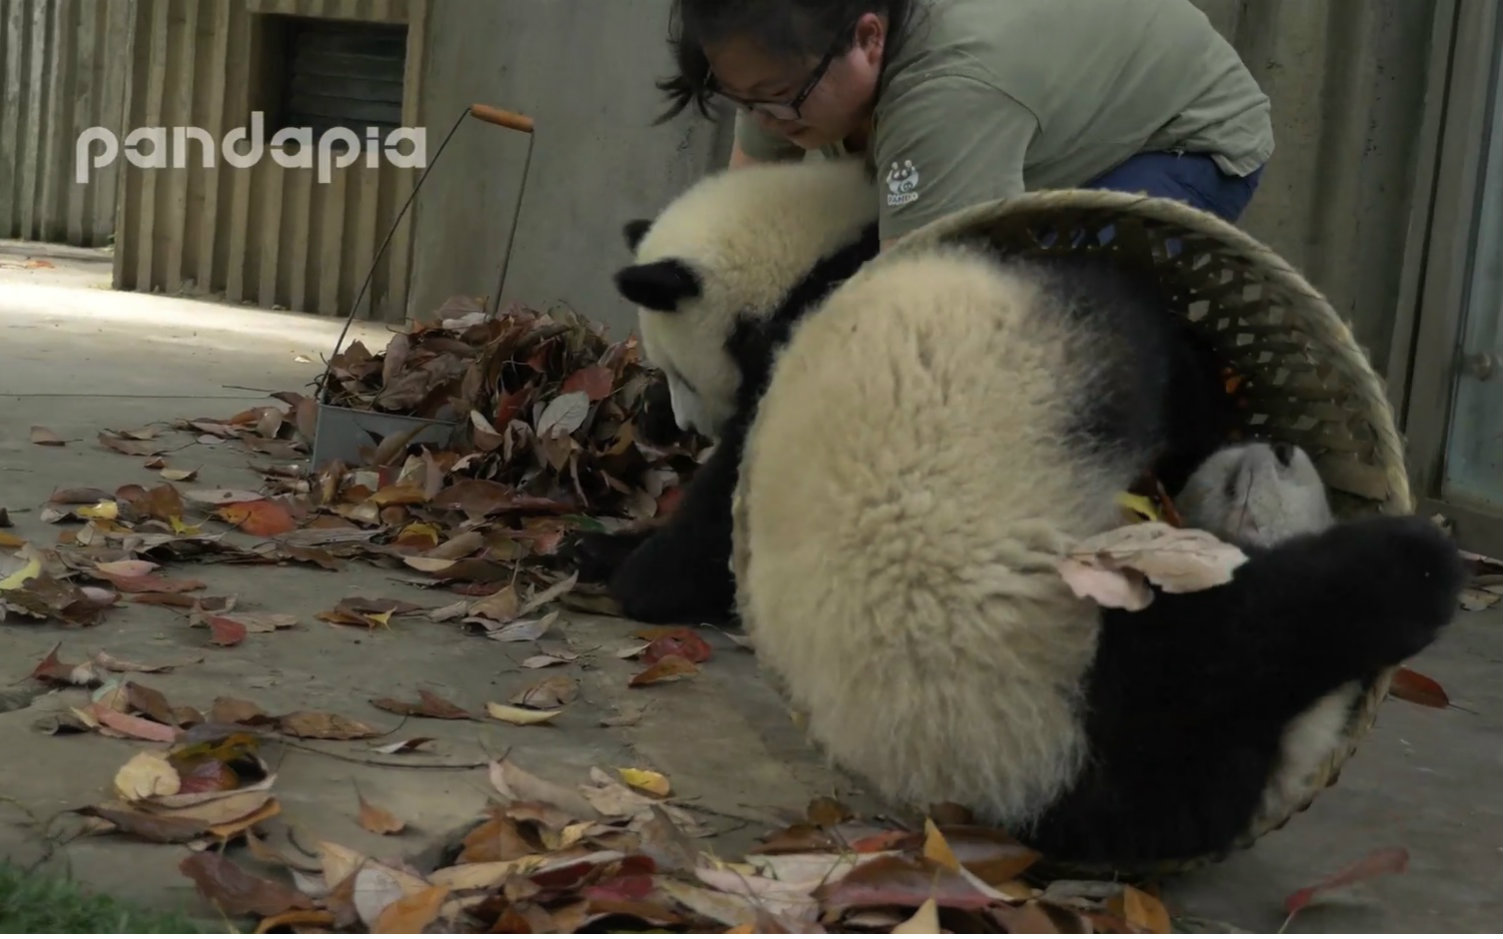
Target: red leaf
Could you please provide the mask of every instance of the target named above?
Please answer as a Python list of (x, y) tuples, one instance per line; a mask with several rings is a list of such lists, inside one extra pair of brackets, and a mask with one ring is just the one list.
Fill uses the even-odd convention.
[(1394, 676), (1389, 692), (1393, 697), (1424, 706), (1443, 709), (1449, 706), (1449, 698), (1440, 684), (1433, 679), (1405, 667), (1401, 667)]
[(260, 537), (270, 537), (295, 530), (296, 523), (286, 508), (278, 502), (267, 500), (259, 500), (251, 502), (238, 502), (225, 504), (218, 507), (217, 514), (225, 521), (236, 526), (243, 532)]
[(661, 636), (652, 641), (642, 655), (642, 660), (649, 665), (654, 664), (666, 656), (676, 655), (695, 663), (702, 663), (711, 657), (712, 649), (700, 635), (686, 627), (681, 627), (666, 635)]
[(591, 402), (598, 401), (607, 397), (613, 392), (614, 376), (610, 369), (595, 364), (575, 371), (565, 379), (560, 390), (562, 394), (574, 391), (584, 391)]
[(941, 907), (968, 909), (983, 909), (996, 901), (980, 891), (961, 875), (929, 859), (889, 856), (874, 859), (856, 866), (841, 880), (821, 886), (813, 894), (829, 909), (839, 909), (884, 906), (899, 906), (916, 908), (931, 897)]
[(1300, 889), (1286, 898), (1285, 907), (1291, 917), (1306, 907), (1319, 895), (1338, 888), (1387, 874), (1398, 874), (1407, 871), (1409, 856), (1407, 849), (1399, 847), (1376, 850), (1357, 862), (1312, 886)]
[(681, 502), (684, 494), (684, 487), (675, 486), (664, 490), (657, 500), (657, 512), (659, 517), (665, 517), (673, 513)]
[(212, 635), (212, 640), (216, 645), (225, 646), (234, 646), (245, 640), (247, 633), (247, 628), (241, 623), (228, 617), (216, 616), (206, 616)]
[(227, 858), (213, 851), (204, 851), (191, 854), (180, 862), (179, 870), (194, 881), (200, 894), (215, 903), (228, 915), (234, 916), (252, 913), (262, 916), (274, 916), (292, 909), (311, 909), (315, 905), (306, 895), (284, 884), (252, 875)]

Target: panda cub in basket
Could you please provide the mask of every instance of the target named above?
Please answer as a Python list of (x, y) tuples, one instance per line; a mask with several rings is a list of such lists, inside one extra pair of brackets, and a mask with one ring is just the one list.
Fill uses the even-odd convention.
[[(1268, 548), (1292, 537), (1320, 533), (1336, 523), (1324, 484), (1312, 460), (1301, 447), (1285, 443), (1255, 442), (1228, 446), (1212, 455), (1194, 473), (1174, 501), (1188, 527), (1202, 529), (1247, 550)], [(1309, 778), (1343, 742), (1345, 727), (1364, 690), (1364, 683), (1355, 680), (1328, 694), (1286, 727), (1282, 740), (1278, 771), (1272, 776), (1264, 795), (1270, 807), (1295, 805), (1314, 795), (1318, 787), (1309, 785)]]
[(748, 433), (733, 504), (737, 606), (760, 659), (831, 759), (890, 801), (915, 807), (957, 802), (1060, 860), (1127, 865), (1214, 853), (1233, 845), (1283, 772), (1288, 732), (1328, 697), (1424, 649), (1455, 613), (1462, 579), (1459, 555), (1450, 540), (1425, 518), (1351, 520), (1256, 549), (1226, 585), (1182, 595), (1159, 592), (1141, 612), (1101, 608), (1072, 594), (1054, 565), (1074, 541), (1122, 524), (1115, 496), (1132, 485), (1160, 448), (1175, 398), (1166, 398), (1152, 349), (1161, 321), (1134, 306), (1103, 306), (1081, 271), (915, 240), (869, 262), (804, 320), (778, 356)]
[[(625, 230), (636, 259), (615, 275), (622, 295), (639, 306), (639, 329), (648, 360), (665, 372), (678, 422), (719, 438), (713, 455), (694, 477), (682, 503), (666, 523), (644, 533), (583, 536), (578, 543), (582, 580), (605, 581), (629, 617), (650, 622), (720, 622), (734, 617), (734, 586), (730, 570), (730, 504), (747, 431), (770, 372), (793, 329), (819, 313), (828, 294), (877, 255), (876, 201), (869, 172), (860, 159), (763, 165), (719, 172), (691, 186), (650, 221), (631, 222)], [(1083, 362), (1065, 380), (1111, 367), (1119, 371), (1102, 377), (1115, 404), (1093, 411), (1098, 420), (1118, 423), (1132, 437), (1140, 468), (1154, 465), (1167, 485), (1174, 485), (1224, 437), (1231, 415), (1213, 359), (1181, 318), (1166, 314), (1152, 281), (1111, 261), (1075, 257), (1018, 265), (1030, 286), (1046, 290), (1079, 321), (1097, 317), (1119, 320), (1129, 356), (1106, 359), (1112, 366)], [(885, 424), (896, 429), (927, 418), (919, 399), (893, 401), (883, 413), (856, 401), (832, 407), (817, 386), (803, 403), (812, 417), (829, 425), (836, 435), (811, 447), (832, 446), (839, 435)], [(846, 371), (867, 369), (865, 362), (834, 361), (827, 379), (840, 384)], [(813, 454), (791, 454), (782, 471), (796, 477)], [(920, 357), (921, 348), (891, 348), (883, 354)], [(985, 460), (972, 468), (978, 482), (990, 471)], [(901, 308), (872, 314), (903, 317)]]

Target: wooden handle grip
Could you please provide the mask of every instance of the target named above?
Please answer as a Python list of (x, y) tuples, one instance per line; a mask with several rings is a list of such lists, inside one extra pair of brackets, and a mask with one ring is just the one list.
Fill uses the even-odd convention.
[(534, 132), (534, 123), (531, 117), (515, 112), (505, 110), (488, 105), (476, 103), (471, 105), (469, 111), (471, 116), (483, 121), (499, 126), (529, 134)]

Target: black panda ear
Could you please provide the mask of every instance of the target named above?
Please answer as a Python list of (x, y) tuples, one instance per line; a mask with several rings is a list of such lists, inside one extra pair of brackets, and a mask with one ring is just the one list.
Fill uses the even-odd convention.
[(628, 300), (640, 306), (662, 312), (675, 312), (682, 301), (701, 295), (701, 284), (699, 278), (689, 266), (680, 260), (671, 258), (653, 262), (628, 266), (619, 270), (614, 279), (619, 292)]
[(653, 222), (649, 219), (634, 219), (626, 223), (623, 228), (623, 233), (627, 248), (634, 252)]

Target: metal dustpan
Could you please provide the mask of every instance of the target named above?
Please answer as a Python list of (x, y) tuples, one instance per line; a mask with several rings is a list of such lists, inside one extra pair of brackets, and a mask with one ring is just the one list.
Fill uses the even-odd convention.
[[(361, 450), (372, 451), (393, 435), (406, 437), (402, 444), (427, 443), (441, 448), (453, 443), (461, 426), (460, 417), (447, 415), (433, 419), (340, 407), (327, 402), (333, 355), (337, 355), (360, 303), (369, 287), (377, 264), (427, 176), (460, 124), (468, 117), (525, 134), (528, 141), (520, 188), (524, 188), (532, 151), (534, 124), (529, 116), (475, 103), (463, 111), (423, 171), (373, 257), (370, 269), (352, 305), (316, 393), (316, 426), (309, 464), (309, 473), (314, 473), (336, 459), (352, 467), (365, 463)], [(497, 299), (504, 284), (520, 204), (520, 197), (513, 213), (511, 236), (503, 263)]]
[(428, 419), (341, 407), (318, 401), (316, 413), (316, 427), (309, 467), (314, 473), (335, 459), (349, 466), (363, 465), (370, 453), (386, 438), (397, 435), (409, 436), (405, 444), (425, 443), (440, 447), (450, 446), (460, 425), (456, 420)]

